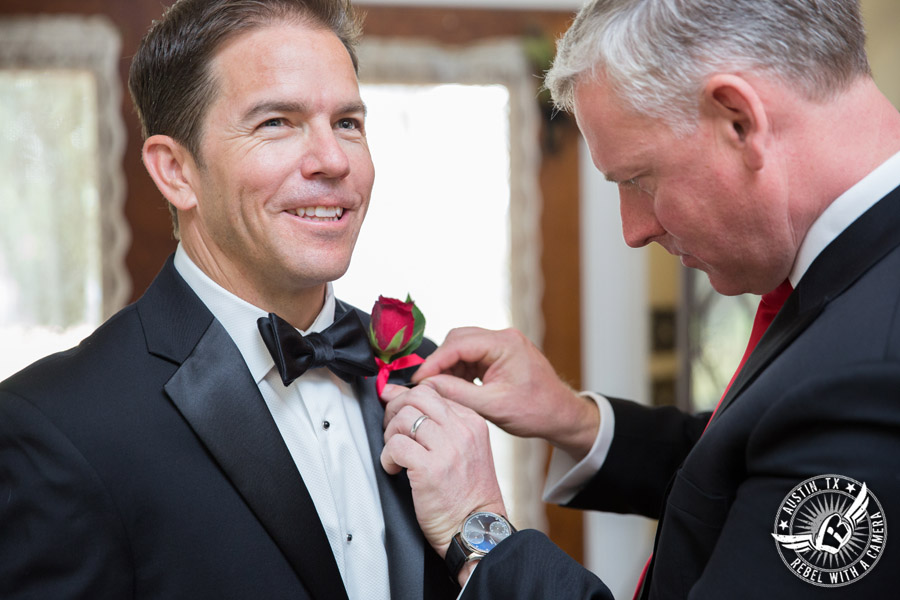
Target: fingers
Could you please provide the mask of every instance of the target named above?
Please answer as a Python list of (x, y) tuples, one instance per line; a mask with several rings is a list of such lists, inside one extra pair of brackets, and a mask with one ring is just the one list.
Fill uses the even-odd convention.
[(413, 468), (424, 463), (427, 450), (410, 438), (403, 435), (394, 435), (386, 442), (381, 455), (381, 463), (385, 471), (391, 475), (399, 473), (404, 468)]
[(447, 336), (443, 344), (430, 355), (414, 374), (412, 380), (417, 383), (440, 373), (449, 372), (462, 376), (466, 374), (471, 374), (472, 368), (459, 367), (460, 364), (477, 365), (491, 362), (491, 358), (496, 352), (496, 345), (493, 339), (494, 332), (480, 328), (468, 327), (452, 330)]
[(386, 407), (385, 446), (381, 458), (382, 465), (388, 473), (395, 474), (403, 468), (412, 469), (420, 468), (428, 462), (428, 451), (441, 442), (439, 423), (445, 422), (450, 409), (447, 401), (439, 397), (431, 387), (422, 386), (409, 390), (400, 386), (391, 386), (399, 388), (400, 392), (391, 391), (393, 398)]
[(404, 406), (388, 424), (384, 434), (385, 442), (398, 435), (408, 436), (426, 449), (431, 449), (423, 435), (424, 431), (432, 428), (438, 422), (431, 418), (426, 414), (413, 406)]
[(386, 432), (390, 424), (404, 407), (412, 406), (418, 409), (418, 414), (428, 414), (433, 417), (433, 413), (442, 412), (447, 409), (441, 406), (442, 403), (435, 400), (438, 396), (434, 389), (426, 385), (421, 385), (411, 389), (400, 386), (387, 385), (381, 398), (386, 401), (385, 409), (384, 426)]
[(386, 403), (388, 403), (410, 390), (407, 387), (393, 384), (386, 384), (381, 395), (381, 400)]
[(386, 445), (392, 438), (400, 436), (407, 437), (426, 450), (431, 450), (443, 444), (455, 444), (453, 439), (446, 439), (452, 430), (464, 427), (476, 426), (484, 420), (469, 408), (444, 398), (427, 382), (411, 390), (401, 388), (404, 392), (397, 395), (386, 406), (386, 422), (384, 436)]
[(385, 413), (383, 422), (383, 426), (385, 430), (400, 410), (412, 400), (412, 396), (408, 395), (413, 391), (405, 387), (388, 384), (384, 389), (381, 398), (385, 403)]
[(491, 391), (483, 386), (475, 384), (452, 375), (435, 375), (422, 382), (422, 385), (426, 385), (432, 388), (441, 396), (469, 408), (477, 410), (479, 406), (484, 406)]

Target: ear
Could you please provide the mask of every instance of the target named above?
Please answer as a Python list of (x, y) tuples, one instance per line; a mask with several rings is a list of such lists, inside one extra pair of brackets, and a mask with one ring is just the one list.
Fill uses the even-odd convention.
[(143, 144), (142, 155), (145, 167), (158, 188), (165, 198), (180, 211), (190, 210), (198, 203), (194, 185), (198, 180), (196, 163), (190, 153), (179, 143), (169, 136), (163, 135), (155, 135), (148, 138)]
[(741, 153), (745, 164), (750, 170), (761, 170), (765, 161), (765, 150), (769, 142), (770, 126), (763, 102), (756, 89), (744, 78), (728, 74), (720, 74), (712, 77), (705, 86), (701, 102), (703, 112), (714, 119), (717, 135), (726, 143)]

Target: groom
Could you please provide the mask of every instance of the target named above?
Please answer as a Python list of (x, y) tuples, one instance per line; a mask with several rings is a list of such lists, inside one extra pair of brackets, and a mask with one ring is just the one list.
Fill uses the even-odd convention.
[(180, 246), (141, 299), (118, 313), (76, 348), (45, 359), (0, 384), (0, 598), (286, 598), (349, 599), (452, 598), (459, 591), (416, 527), (407, 478), (388, 476), (376, 463), (381, 452), (383, 412), (376, 395), (369, 347), (348, 371), (320, 361), (303, 373), (281, 374), (272, 358), (281, 354), (273, 333), (314, 333), (320, 349), (331, 325), (360, 330), (368, 317), (335, 299), (330, 282), (344, 274), (369, 202), (374, 173), (365, 135), (365, 109), (358, 92), (355, 50), (360, 23), (344, 0), (180, 0), (152, 26), (134, 57), (129, 84), (144, 130), (143, 161), (172, 210)]

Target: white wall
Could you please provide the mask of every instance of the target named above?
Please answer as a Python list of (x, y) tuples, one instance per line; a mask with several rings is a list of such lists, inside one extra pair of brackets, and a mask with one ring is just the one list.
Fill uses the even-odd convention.
[[(582, 140), (580, 151), (581, 204), (582, 358), (583, 384), (585, 388), (612, 396), (649, 402), (648, 377), (649, 336), (647, 292), (648, 254), (646, 250), (628, 248), (622, 236), (617, 189), (594, 168), (587, 148)], [(585, 524), (586, 566), (599, 575), (610, 588), (616, 598), (630, 598), (639, 575), (652, 547), (654, 523), (644, 518), (597, 513), (589, 513)]]

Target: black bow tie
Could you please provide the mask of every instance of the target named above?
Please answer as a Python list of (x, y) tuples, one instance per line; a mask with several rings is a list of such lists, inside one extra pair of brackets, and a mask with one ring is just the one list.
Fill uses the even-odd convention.
[(349, 310), (323, 331), (302, 335), (291, 325), (273, 313), (266, 317), (258, 319), (258, 328), (286, 387), (310, 368), (326, 367), (349, 383), (354, 376), (370, 376), (378, 373), (370, 344), (361, 320), (354, 310)]

